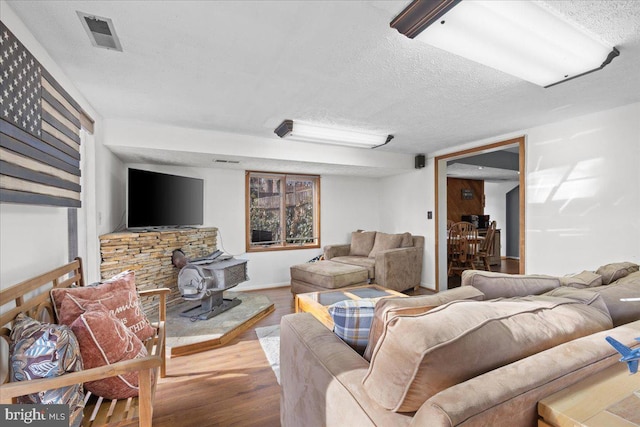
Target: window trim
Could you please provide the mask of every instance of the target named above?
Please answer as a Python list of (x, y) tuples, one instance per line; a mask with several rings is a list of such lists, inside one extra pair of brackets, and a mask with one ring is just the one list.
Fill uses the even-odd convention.
[[(246, 252), (261, 252), (312, 249), (316, 249), (321, 247), (321, 222), (320, 217), (321, 207), (320, 203), (321, 175), (281, 172), (259, 171), (250, 170), (252, 171), (245, 171), (245, 242)], [(273, 176), (282, 178), (285, 189), (283, 193), (285, 195), (282, 199), (282, 204), (286, 203), (286, 185), (287, 178), (294, 178), (313, 179), (315, 182), (314, 196), (313, 200), (314, 208), (314, 228), (317, 236), (316, 243), (299, 245), (285, 242), (281, 244), (257, 247), (251, 245), (250, 202), (250, 180), (252, 176), (259, 175), (263, 177)], [(284, 208), (282, 212), (287, 211)], [(283, 229), (283, 232), (287, 231)]]

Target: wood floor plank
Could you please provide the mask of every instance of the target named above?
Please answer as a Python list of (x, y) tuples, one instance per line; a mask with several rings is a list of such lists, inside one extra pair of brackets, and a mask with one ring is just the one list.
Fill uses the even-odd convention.
[(279, 324), (281, 317), (294, 312), (292, 297), (288, 286), (283, 288), (253, 291), (268, 296), (274, 303), (274, 311), (222, 347), (202, 352), (170, 359), (167, 363), (167, 377), (161, 380), (156, 391), (153, 422), (154, 427), (195, 426), (279, 426), (279, 412), (280, 388), (259, 343), (254, 328)]

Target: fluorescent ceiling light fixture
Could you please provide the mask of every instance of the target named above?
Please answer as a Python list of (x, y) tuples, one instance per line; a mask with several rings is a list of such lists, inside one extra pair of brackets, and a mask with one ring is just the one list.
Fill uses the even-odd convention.
[(274, 131), (279, 137), (306, 142), (348, 146), (362, 148), (376, 148), (386, 144), (393, 139), (393, 135), (379, 134), (364, 132), (348, 129), (332, 128), (324, 126), (311, 124), (287, 119), (282, 122)]
[(619, 51), (614, 47), (607, 45), (537, 2), (511, 0), (507, 1), (415, 0), (391, 22), (390, 26), (406, 36), (542, 86), (549, 87), (601, 69), (619, 55)]

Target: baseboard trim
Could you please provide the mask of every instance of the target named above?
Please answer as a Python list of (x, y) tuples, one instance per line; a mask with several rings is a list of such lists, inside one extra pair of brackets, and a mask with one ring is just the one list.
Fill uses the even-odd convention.
[(267, 289), (271, 289), (285, 287), (290, 287), (290, 282), (281, 282), (279, 283), (255, 285), (247, 284), (246, 285), (240, 284), (232, 289), (234, 291), (249, 291)]

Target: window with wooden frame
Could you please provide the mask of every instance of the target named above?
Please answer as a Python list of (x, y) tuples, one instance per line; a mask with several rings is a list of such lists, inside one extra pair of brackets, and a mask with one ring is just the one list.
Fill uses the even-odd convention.
[(290, 249), (313, 248), (320, 248), (320, 177), (316, 175), (307, 175), (249, 171), (246, 174), (246, 247), (249, 252)]

